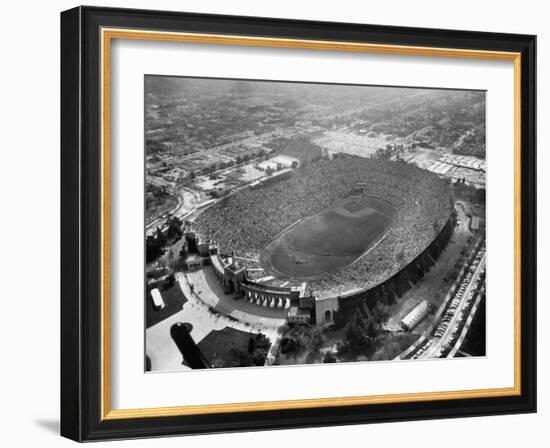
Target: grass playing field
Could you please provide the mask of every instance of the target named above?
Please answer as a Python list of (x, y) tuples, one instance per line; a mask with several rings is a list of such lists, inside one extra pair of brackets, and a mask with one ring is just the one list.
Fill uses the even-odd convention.
[(261, 254), (261, 261), (264, 268), (281, 276), (293, 278), (311, 278), (349, 264), (373, 247), (387, 232), (396, 214), (395, 209), (387, 202), (380, 199), (361, 195), (352, 195), (317, 213), (300, 221), (285, 231), (267, 245)]

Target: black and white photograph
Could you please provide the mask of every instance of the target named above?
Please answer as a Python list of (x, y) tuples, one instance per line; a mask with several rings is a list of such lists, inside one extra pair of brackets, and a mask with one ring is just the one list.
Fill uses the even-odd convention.
[(486, 356), (486, 290), (485, 199), (486, 177), (486, 92), (482, 90), (439, 89), (410, 86), (353, 85), (148, 75), (144, 76), (145, 213), (145, 371), (157, 371), (407, 360)]
[(546, 387), (550, 334), (543, 324), (550, 313), (550, 235), (550, 191), (548, 131), (550, 96), (543, 93), (550, 70), (550, 23), (544, 2), (461, 1), (449, 8), (436, 1), (354, 2), (218, 0), (93, 0), (84, 6), (69, 0), (6, 2), (3, 11), (2, 111), (4, 120), (3, 229), (2, 413), (1, 447), (66, 448), (90, 441), (98, 448), (136, 447), (177, 448), (333, 448), (346, 444), (417, 448), (485, 448), (543, 448), (550, 432), (550, 387)]

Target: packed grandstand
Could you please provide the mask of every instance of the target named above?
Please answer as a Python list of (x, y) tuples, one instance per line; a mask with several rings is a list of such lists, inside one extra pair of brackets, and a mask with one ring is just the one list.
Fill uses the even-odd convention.
[(394, 221), (382, 240), (365, 254), (350, 264), (308, 280), (308, 287), (319, 297), (341, 295), (371, 288), (385, 281), (411, 262), (434, 240), (448, 220), (452, 210), (448, 185), (446, 181), (427, 171), (405, 163), (354, 157), (339, 157), (332, 160), (319, 160), (298, 168), (289, 178), (254, 189), (244, 189), (216, 203), (198, 216), (194, 224), (199, 233), (214, 240), (219, 246), (221, 252), (234, 253), (244, 258), (257, 259), (260, 251), (278, 235), (293, 224), (328, 207), (350, 194), (360, 184), (364, 195), (383, 199), (393, 205), (397, 212)]

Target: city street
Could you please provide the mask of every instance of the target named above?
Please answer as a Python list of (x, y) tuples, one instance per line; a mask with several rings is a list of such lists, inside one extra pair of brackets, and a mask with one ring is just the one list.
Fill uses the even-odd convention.
[[(441, 349), (448, 345), (456, 335), (460, 323), (467, 320), (468, 316), (464, 316), (459, 322), (459, 317), (462, 310), (467, 308), (470, 295), (480, 274), (485, 267), (486, 254), (483, 254), (481, 260), (471, 278), (461, 298), (460, 302), (456, 308), (448, 325), (445, 331), (441, 337), (432, 336), (430, 346), (417, 358), (435, 358), (440, 353)], [(476, 307), (473, 307), (469, 313), (475, 312)]]

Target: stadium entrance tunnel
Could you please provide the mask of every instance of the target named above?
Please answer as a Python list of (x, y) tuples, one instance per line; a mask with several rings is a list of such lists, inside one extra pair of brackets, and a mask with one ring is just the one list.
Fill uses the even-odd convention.
[(313, 215), (302, 219), (285, 230), (266, 246), (260, 253), (260, 262), (265, 270), (279, 277), (306, 279), (315, 277), (350, 264), (367, 252), (382, 240), (390, 228), (396, 215), (396, 210), (393, 205), (383, 199), (355, 194), (343, 199)]

